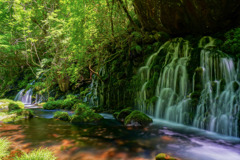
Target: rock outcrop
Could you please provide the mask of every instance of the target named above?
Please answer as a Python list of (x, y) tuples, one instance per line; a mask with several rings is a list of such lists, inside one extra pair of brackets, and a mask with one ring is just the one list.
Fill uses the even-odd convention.
[(136, 12), (141, 23), (145, 30), (151, 31), (153, 30), (160, 31), (164, 31), (170, 34), (181, 35), (188, 34), (209, 33), (219, 31), (228, 28), (236, 26), (234, 25), (240, 24), (240, 0), (134, 0), (134, 4)]

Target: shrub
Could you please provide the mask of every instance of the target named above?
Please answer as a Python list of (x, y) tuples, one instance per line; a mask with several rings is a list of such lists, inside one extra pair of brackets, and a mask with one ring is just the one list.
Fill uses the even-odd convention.
[(66, 99), (62, 102), (61, 107), (63, 109), (71, 110), (74, 105), (74, 101)]
[(7, 156), (9, 154), (8, 150), (10, 146), (10, 142), (7, 140), (3, 138), (0, 138), (0, 159), (3, 157)]
[(54, 97), (50, 97), (49, 96), (48, 101), (54, 101), (56, 99)]
[(17, 104), (13, 103), (9, 103), (8, 108), (9, 111), (13, 111), (16, 110), (21, 109)]
[(152, 119), (145, 114), (139, 111), (135, 111), (137, 110), (134, 111), (125, 118), (124, 124), (126, 125), (134, 123), (136, 123), (142, 126), (145, 126), (153, 122)]
[(64, 109), (71, 110), (73, 107), (75, 103), (75, 101), (67, 99), (63, 100), (49, 101), (43, 105), (43, 108), (49, 110), (60, 109)]
[(104, 118), (100, 115), (96, 113), (94, 113), (94, 111), (90, 109), (86, 111), (85, 111), (80, 115), (76, 115), (76, 114), (71, 117), (71, 122), (74, 123), (86, 123), (97, 122), (103, 119)]
[(227, 32), (225, 35), (226, 40), (222, 46), (222, 50), (227, 53), (233, 55), (238, 54), (237, 56), (239, 59), (240, 55), (240, 28), (237, 28), (233, 29)]
[(54, 117), (55, 119), (59, 119), (65, 121), (69, 121), (70, 119), (69, 114), (66, 112), (64, 112), (58, 111), (54, 113)]
[(74, 112), (76, 116), (77, 115), (80, 115), (86, 111), (91, 109), (85, 104), (81, 103), (78, 104), (76, 104), (75, 107), (76, 108)]
[(58, 159), (54, 156), (52, 152), (47, 149), (40, 149), (42, 148), (35, 150), (29, 153), (30, 154), (24, 153), (24, 155), (20, 157), (16, 157), (15, 160), (54, 160)]
[(100, 115), (96, 113), (90, 108), (86, 104), (80, 103), (76, 105), (75, 104), (76, 109), (73, 116), (71, 118), (71, 122), (74, 123), (82, 123), (95, 122), (99, 121), (104, 118)]
[(56, 101), (49, 101), (43, 105), (43, 108), (47, 110), (49, 110), (60, 109), (63, 102), (62, 100), (58, 100)]

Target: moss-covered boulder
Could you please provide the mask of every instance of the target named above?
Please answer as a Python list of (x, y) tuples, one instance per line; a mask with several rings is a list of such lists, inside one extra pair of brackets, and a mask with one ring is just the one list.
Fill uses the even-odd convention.
[(164, 153), (159, 153), (155, 158), (155, 160), (178, 160), (174, 158), (169, 156), (170, 155), (168, 155)]
[(18, 116), (24, 116), (24, 118), (29, 119), (34, 117), (34, 112), (32, 110), (28, 109), (18, 109), (20, 110), (16, 110), (15, 112), (17, 115)]
[(134, 110), (132, 110), (128, 108), (124, 109), (119, 112), (115, 112), (114, 116), (115, 116), (118, 121), (124, 122), (125, 118)]
[(18, 104), (13, 103), (9, 103), (8, 108), (9, 111), (12, 111), (21, 109), (18, 105)]
[(58, 111), (54, 113), (54, 117), (53, 118), (65, 121), (69, 121), (70, 119), (68, 112), (66, 112)]
[(144, 126), (148, 125), (153, 122), (153, 120), (145, 114), (139, 111), (135, 111), (137, 110), (134, 111), (125, 118), (124, 123), (126, 125), (140, 126)]
[(83, 103), (78, 103), (80, 104), (75, 105), (76, 109), (73, 116), (71, 116), (71, 122), (74, 123), (86, 123), (97, 122), (103, 119), (103, 115), (102, 117), (100, 114), (93, 112), (95, 111), (90, 108), (90, 107)]
[(97, 122), (103, 119), (103, 118), (104, 117), (99, 114), (93, 112), (95, 111), (91, 110), (86, 110), (88, 111), (84, 111), (81, 115), (76, 115), (75, 113), (72, 117), (71, 115), (71, 122), (74, 123), (88, 123)]

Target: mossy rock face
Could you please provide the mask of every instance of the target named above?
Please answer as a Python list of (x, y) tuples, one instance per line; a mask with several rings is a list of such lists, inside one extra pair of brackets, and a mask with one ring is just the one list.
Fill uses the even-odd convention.
[(117, 120), (123, 122), (124, 122), (125, 118), (132, 112), (132, 110), (127, 108), (122, 110), (121, 110), (116, 117)]
[(9, 103), (8, 108), (9, 112), (12, 111), (21, 109), (17, 104), (13, 103)]
[(153, 122), (153, 120), (145, 114), (139, 111), (134, 111), (126, 117), (124, 123), (126, 125), (142, 126), (146, 126)]
[(69, 121), (70, 119), (69, 114), (66, 112), (65, 112), (58, 111), (54, 113), (54, 117), (53, 118), (65, 121)]
[(164, 153), (162, 153), (158, 154), (155, 158), (155, 160), (178, 160), (174, 158), (173, 158), (168, 155)]

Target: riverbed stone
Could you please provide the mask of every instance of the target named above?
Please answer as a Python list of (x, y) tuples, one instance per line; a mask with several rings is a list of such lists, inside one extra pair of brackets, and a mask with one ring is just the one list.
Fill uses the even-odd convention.
[(155, 158), (155, 160), (178, 160), (164, 153), (159, 153)]

